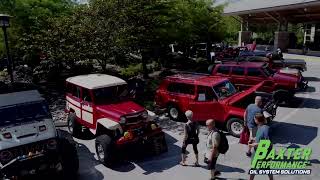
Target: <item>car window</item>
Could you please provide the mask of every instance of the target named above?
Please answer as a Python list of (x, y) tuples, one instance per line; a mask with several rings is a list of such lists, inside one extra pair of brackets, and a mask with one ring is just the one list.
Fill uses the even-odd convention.
[(259, 76), (259, 77), (263, 76), (262, 71), (261, 73), (260, 69), (256, 68), (248, 68), (247, 71), (247, 75), (250, 76)]
[(84, 101), (88, 102), (92, 102), (92, 97), (91, 99), (90, 93), (88, 89), (83, 89), (83, 95), (82, 96)]
[(189, 84), (177, 83), (170, 83), (168, 86), (167, 90), (170, 92), (177, 93), (185, 94), (194, 95), (195, 89), (194, 85)]
[(94, 100), (96, 104), (104, 104), (118, 102), (128, 100), (129, 96), (127, 83), (123, 85), (121, 85), (108, 87), (96, 89), (93, 91), (94, 99)]
[(231, 96), (238, 92), (237, 91), (236, 89), (230, 81), (225, 81), (217, 85), (213, 86), (213, 88), (215, 92), (219, 98), (219, 99), (223, 99), (230, 96)]
[(80, 87), (76, 86), (72, 86), (75, 88), (72, 88), (72, 95), (75, 97), (80, 98), (80, 91), (81, 93)]
[(214, 92), (212, 88), (213, 87), (202, 86), (198, 86), (197, 97), (197, 101), (203, 102), (208, 101), (213, 101), (215, 97)]
[(238, 67), (236, 66), (232, 68), (232, 74), (235, 75), (244, 75), (244, 67)]
[(67, 83), (66, 86), (66, 92), (72, 94), (73, 88), (73, 84), (69, 83)]
[(229, 66), (219, 66), (217, 70), (217, 73), (224, 74), (229, 74), (230, 68)]

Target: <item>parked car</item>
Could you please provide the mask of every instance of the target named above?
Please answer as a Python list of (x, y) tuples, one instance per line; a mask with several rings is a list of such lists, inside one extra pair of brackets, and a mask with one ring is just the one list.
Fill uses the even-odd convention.
[(209, 68), (210, 74), (214, 76), (230, 78), (231, 82), (232, 82), (241, 90), (247, 89), (263, 81), (267, 80), (270, 82), (261, 88), (262, 91), (267, 92), (277, 92), (280, 97), (281, 95), (281, 101), (289, 101), (294, 95), (296, 91), (301, 90), (306, 88), (307, 82), (302, 79), (304, 78), (300, 75), (296, 75), (278, 72), (275, 72), (267, 66), (269, 65), (265, 63), (247, 62), (228, 62), (230, 63), (218, 64), (211, 68)]
[(211, 77), (213, 76), (194, 74), (178, 74), (165, 78), (162, 82), (156, 92), (155, 99), (155, 103), (158, 108), (167, 110), (170, 119), (177, 121), (180, 120), (185, 120), (184, 111), (191, 109), (194, 114), (194, 120), (202, 122), (212, 118), (226, 127), (227, 131), (234, 136), (238, 137), (242, 131), (243, 127), (243, 116), (245, 109), (249, 104), (254, 102), (255, 96), (260, 95), (264, 97), (265, 112), (271, 114), (271, 120), (276, 114), (276, 110), (277, 106), (272, 99), (270, 94), (255, 92), (266, 82), (263, 82), (245, 91), (239, 92), (227, 78)]
[(140, 146), (141, 150), (145, 150), (149, 153), (158, 154), (167, 151), (167, 147), (164, 134), (161, 128), (153, 121), (152, 117), (148, 115), (148, 111), (143, 107), (131, 101), (128, 91), (127, 83), (123, 80), (113, 76), (101, 74), (90, 74), (71, 77), (66, 80), (66, 111), (68, 114), (68, 129), (71, 134), (77, 136), (83, 133), (82, 129), (88, 129), (96, 136), (95, 143), (96, 152), (99, 160), (107, 166), (111, 166), (115, 161), (122, 150), (134, 147), (136, 145)]
[(284, 68), (290, 68), (297, 69), (303, 72), (303, 71), (307, 71), (307, 66), (305, 60), (299, 59), (284, 59), (282, 53), (278, 51), (276, 52), (271, 53), (258, 51), (256, 52), (246, 51), (240, 52), (238, 59), (238, 61), (260, 62), (264, 62), (269, 63), (269, 67), (273, 69), (278, 70)]
[[(76, 179), (79, 166), (77, 151), (73, 143), (57, 130), (56, 129), (47, 105), (45, 101), (41, 96), (37, 90), (30, 90), (13, 92), (12, 89), (6, 89), (10, 91), (0, 95), (0, 118), (1, 116), (0, 126), (1, 130), (0, 135), (0, 160), (1, 164), (0, 169), (0, 179), (23, 178), (36, 174), (44, 174), (53, 173), (64, 179)], [(0, 89), (4, 92), (5, 86)]]

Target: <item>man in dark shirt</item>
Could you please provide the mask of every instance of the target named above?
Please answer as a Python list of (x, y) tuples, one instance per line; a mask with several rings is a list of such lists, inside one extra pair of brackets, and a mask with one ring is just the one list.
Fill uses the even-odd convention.
[[(255, 120), (256, 125), (257, 123), (258, 128), (255, 139), (255, 142), (254, 142), (250, 144), (249, 143), (249, 147), (252, 147), (256, 150), (261, 139), (262, 140), (268, 140), (269, 138), (269, 126), (265, 124), (267, 123), (267, 122), (262, 113), (257, 113), (254, 118)], [(269, 180), (273, 180), (273, 175), (271, 174), (267, 176), (269, 176)], [(250, 175), (250, 180), (252, 180), (254, 179), (254, 175)], [(254, 158), (255, 151), (252, 157)]]
[[(250, 141), (254, 140), (256, 135), (257, 130), (257, 126), (254, 119), (255, 114), (260, 113), (262, 113), (262, 109), (261, 108), (262, 104), (262, 100), (261, 96), (256, 96), (254, 104), (250, 104), (246, 109), (245, 113), (244, 114), (244, 125), (248, 127), (250, 132)], [(246, 155), (250, 157), (251, 155), (251, 149), (248, 145), (248, 150), (246, 154)]]

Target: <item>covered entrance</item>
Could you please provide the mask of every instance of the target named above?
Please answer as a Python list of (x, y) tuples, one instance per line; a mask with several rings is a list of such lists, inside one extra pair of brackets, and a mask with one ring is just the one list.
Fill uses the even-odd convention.
[[(238, 1), (227, 5), (224, 10), (224, 15), (236, 17), (241, 23), (241, 29), (239, 32), (239, 45), (242, 43), (251, 43), (253, 34), (249, 27), (256, 24), (265, 25), (266, 29), (271, 23), (277, 26), (276, 30), (274, 33), (274, 39), (273, 48), (280, 48), (285, 51), (295, 51), (295, 53), (319, 53), (320, 56), (320, 1), (316, 0), (244, 0), (240, 0)], [(302, 24), (304, 33), (303, 36), (303, 47), (298, 48), (294, 46), (295, 34), (288, 31), (288, 24)]]

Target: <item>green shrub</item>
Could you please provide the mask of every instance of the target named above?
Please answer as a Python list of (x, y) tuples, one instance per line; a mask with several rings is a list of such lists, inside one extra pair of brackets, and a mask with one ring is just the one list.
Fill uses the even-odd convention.
[(128, 78), (133, 77), (139, 75), (140, 72), (141, 74), (142, 70), (142, 65), (140, 62), (139, 64), (131, 65), (130, 65), (126, 68), (122, 68), (120, 72), (120, 75), (124, 77), (124, 78)]

